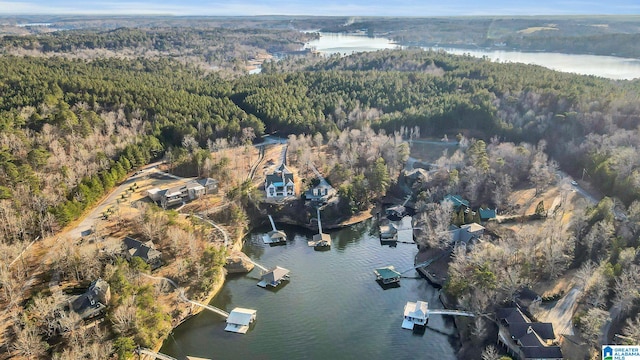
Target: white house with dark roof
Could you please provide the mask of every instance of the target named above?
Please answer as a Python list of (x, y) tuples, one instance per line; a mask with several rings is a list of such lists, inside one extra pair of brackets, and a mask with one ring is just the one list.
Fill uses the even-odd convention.
[(293, 174), (284, 163), (276, 168), (272, 173), (266, 175), (265, 186), (264, 188), (266, 193), (267, 198), (274, 198), (290, 196), (295, 196), (295, 182)]
[(305, 200), (314, 203), (323, 204), (327, 203), (330, 198), (337, 194), (337, 191), (323, 178), (321, 178), (318, 184), (305, 192)]

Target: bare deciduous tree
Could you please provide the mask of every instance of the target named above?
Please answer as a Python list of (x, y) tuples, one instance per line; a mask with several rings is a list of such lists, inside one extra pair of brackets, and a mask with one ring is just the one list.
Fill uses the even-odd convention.
[(29, 359), (36, 359), (45, 355), (48, 345), (41, 339), (36, 326), (27, 321), (25, 321), (23, 326), (14, 326), (15, 339), (12, 344), (11, 347), (18, 356), (22, 356)]
[(136, 324), (136, 311), (135, 300), (133, 296), (126, 298), (122, 304), (116, 308), (111, 319), (113, 326), (114, 331), (120, 334), (128, 334), (131, 330), (135, 328)]

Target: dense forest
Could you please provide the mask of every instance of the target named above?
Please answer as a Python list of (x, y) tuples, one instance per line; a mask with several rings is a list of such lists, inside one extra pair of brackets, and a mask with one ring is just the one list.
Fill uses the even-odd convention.
[[(1, 193), (8, 206), (3, 206), (6, 239), (21, 237), (13, 227), (26, 205), (41, 216), (28, 216), (30, 226), (14, 226), (37, 234), (55, 227), (47, 211), (64, 201), (91, 203), (94, 197), (73, 190), (82, 183), (98, 190), (113, 186), (114, 181), (104, 178), (121, 156), (126, 155), (127, 161), (120, 162), (124, 172), (162, 154), (163, 149), (180, 146), (187, 135), (193, 137), (203, 149), (219, 138), (240, 142), (245, 128), (260, 136), (266, 131), (283, 134), (328, 134), (336, 130), (367, 126), (390, 133), (406, 128), (418, 127), (423, 135), (441, 136), (445, 134), (489, 139), (494, 136), (508, 141), (536, 143), (545, 139), (548, 154), (559, 162), (562, 168), (578, 176), (587, 175), (600, 190), (629, 204), (640, 197), (637, 149), (638, 98), (640, 81), (617, 81), (560, 73), (535, 66), (491, 63), (485, 60), (418, 50), (387, 51), (326, 59), (312, 56), (264, 64), (265, 74), (230, 80), (169, 60), (132, 60), (106, 59), (94, 61), (4, 56), (0, 60), (0, 88), (3, 94), (0, 104), (2, 135)], [(62, 225), (69, 220), (64, 211), (53, 211)]]
[(197, 65), (206, 70), (217, 69), (218, 73), (245, 74), (247, 61), (269, 54), (282, 52), (286, 53), (299, 51), (304, 43), (316, 37), (316, 34), (287, 30), (278, 30), (245, 28), (239, 29), (209, 28), (151, 27), (149, 28), (121, 28), (105, 30), (70, 30), (39, 34), (31, 34), (5, 35), (0, 38), (0, 48), (3, 54), (43, 56), (63, 56), (71, 58), (92, 59), (103, 59), (109, 57), (144, 58), (170, 58)]
[[(51, 235), (75, 219), (136, 168), (171, 154), (217, 151), (221, 146), (246, 144), (268, 132), (290, 137), (291, 159), (301, 167), (315, 156), (310, 148), (324, 146), (330, 156), (321, 169), (349, 201), (343, 211), (366, 210), (371, 193), (381, 197), (395, 180), (409, 152), (395, 145), (416, 135), (458, 138), (462, 152), (441, 160), (452, 171), (436, 176), (420, 190), (419, 204), (426, 208), (449, 192), (461, 192), (476, 206), (508, 207), (504, 196), (514, 184), (530, 183), (541, 190), (553, 180), (557, 164), (576, 178), (584, 177), (608, 197), (581, 215), (584, 221), (574, 225), (575, 246), (548, 236), (550, 253), (533, 260), (522, 259), (512, 267), (526, 272), (532, 264), (545, 267), (538, 276), (552, 279), (572, 265), (602, 277), (592, 281), (590, 295), (598, 305), (606, 301), (620, 303), (629, 299), (603, 288), (617, 281), (633, 282), (630, 249), (637, 247), (636, 226), (640, 211), (639, 129), (640, 111), (640, 81), (617, 81), (555, 72), (538, 66), (493, 63), (487, 60), (416, 49), (371, 52), (344, 57), (311, 55), (264, 62), (262, 75), (228, 77), (182, 58), (168, 59), (165, 53), (193, 51), (194, 56), (207, 56), (207, 50), (196, 43), (220, 40), (222, 50), (237, 36), (248, 39), (245, 46), (263, 49), (287, 47), (303, 38), (291, 37), (278, 44), (275, 30), (264, 39), (252, 36), (254, 30), (217, 30), (199, 31), (122, 29), (118, 30), (3, 38), (0, 68), (0, 259), (8, 265), (27, 241)], [(453, 266), (454, 279), (447, 289), (462, 299), (482, 299), (465, 280), (477, 274), (461, 261)], [(494, 245), (487, 244), (471, 259), (489, 274), (507, 277), (507, 271), (482, 265), (494, 257)], [(66, 56), (78, 49), (134, 50), (124, 58)], [(8, 302), (11, 277), (5, 266), (0, 266), (1, 296)], [(613, 207), (628, 207), (629, 225), (613, 224)], [(505, 248), (526, 240), (535, 252), (535, 236), (525, 233), (504, 240)], [(124, 264), (115, 264), (110, 275), (121, 279), (129, 271)], [(144, 307), (149, 293), (140, 293), (140, 304), (129, 304), (132, 313)], [(213, 253), (209, 259), (202, 259), (195, 268), (200, 272), (202, 264), (221, 262)], [(139, 341), (148, 345), (160, 336), (154, 332)], [(37, 56), (6, 55), (31, 48)], [(149, 237), (172, 245), (170, 238), (155, 234)], [(134, 53), (139, 46), (162, 54)], [(158, 216), (149, 211), (138, 225)], [(156, 318), (159, 329), (167, 326), (166, 318)], [(136, 331), (129, 326), (121, 331), (128, 336)], [(545, 233), (558, 234), (557, 228), (547, 227)], [(232, 61), (225, 54), (215, 61)], [(464, 214), (457, 214), (459, 223), (465, 222)]]

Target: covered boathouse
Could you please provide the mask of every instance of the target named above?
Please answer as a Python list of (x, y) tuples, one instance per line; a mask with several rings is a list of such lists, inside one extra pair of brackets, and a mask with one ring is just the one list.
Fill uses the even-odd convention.
[(266, 273), (262, 275), (261, 280), (257, 285), (261, 287), (266, 288), (267, 286), (276, 287), (280, 285), (282, 281), (289, 281), (290, 270), (277, 266), (272, 269)]
[(242, 308), (239, 307), (232, 310), (229, 315), (226, 321), (227, 325), (224, 330), (226, 331), (244, 334), (249, 330), (249, 325), (255, 321), (257, 310)]
[(379, 268), (374, 270), (374, 274), (376, 275), (377, 281), (379, 281), (383, 284), (388, 285), (386, 284), (399, 283), (401, 276), (401, 274), (395, 270), (394, 266), (386, 266), (388, 267)]
[(428, 303), (424, 301), (418, 301), (416, 302), (407, 302), (404, 308), (404, 317), (402, 325), (402, 328), (412, 330), (414, 329), (414, 326), (426, 326), (428, 322)]

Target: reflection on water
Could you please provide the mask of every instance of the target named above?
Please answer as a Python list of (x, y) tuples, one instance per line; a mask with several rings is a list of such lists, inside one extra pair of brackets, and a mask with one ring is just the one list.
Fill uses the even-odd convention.
[(224, 319), (206, 311), (182, 324), (164, 344), (161, 351), (181, 360), (187, 355), (218, 359), (363, 359), (414, 359), (418, 356), (423, 359), (455, 359), (455, 331), (451, 317), (433, 316), (425, 333), (419, 336), (401, 328), (403, 308), (407, 301), (426, 300), (432, 308), (442, 308), (438, 298), (439, 292), (422, 279), (402, 279), (400, 287), (384, 290), (376, 283), (373, 269), (391, 264), (400, 269), (410, 269), (417, 250), (415, 245), (401, 244), (394, 248), (380, 245), (377, 235), (371, 232), (372, 222), (370, 221), (343, 230), (330, 232), (335, 244), (328, 252), (317, 252), (305, 244), (313, 233), (295, 228), (284, 228), (289, 240), (286, 245), (271, 247), (262, 243), (261, 236), (270, 229), (265, 228), (255, 232), (247, 240), (244, 250), (252, 258), (266, 267), (278, 265), (291, 270), (291, 281), (277, 291), (269, 291), (256, 286), (261, 273), (256, 269), (246, 275), (229, 276), (221, 291), (212, 301), (213, 305), (228, 311), (238, 306), (258, 310), (255, 326), (247, 335), (241, 335), (224, 332)]
[(358, 35), (348, 35), (337, 33), (320, 33), (320, 38), (312, 41), (304, 45), (304, 48), (313, 49), (323, 54), (331, 55), (332, 54), (338, 54), (349, 55), (353, 53), (399, 48), (400, 46), (385, 38), (374, 38)]
[[(541, 52), (527, 52), (496, 50), (477, 50), (453, 48), (434, 48), (458, 55), (467, 54), (476, 57), (487, 57), (492, 61), (525, 63), (538, 65), (559, 71), (587, 75), (593, 75), (613, 79), (629, 79), (640, 78), (640, 59), (621, 58), (613, 56), (581, 55)], [(329, 33), (320, 33), (320, 38), (305, 44), (304, 48), (311, 48), (323, 54), (339, 54), (348, 55), (359, 52), (374, 51), (384, 49), (400, 48), (400, 46), (385, 38), (371, 38), (366, 36)]]
[(488, 51), (482, 50), (473, 50), (450, 48), (440, 48), (449, 53), (460, 55), (467, 54), (478, 58), (486, 57), (495, 62), (511, 62), (540, 65), (557, 71), (588, 75), (593, 75), (613, 79), (629, 79), (640, 78), (640, 60), (608, 56), (584, 55), (555, 53), (539, 52), (532, 53), (528, 52), (493, 50)]

